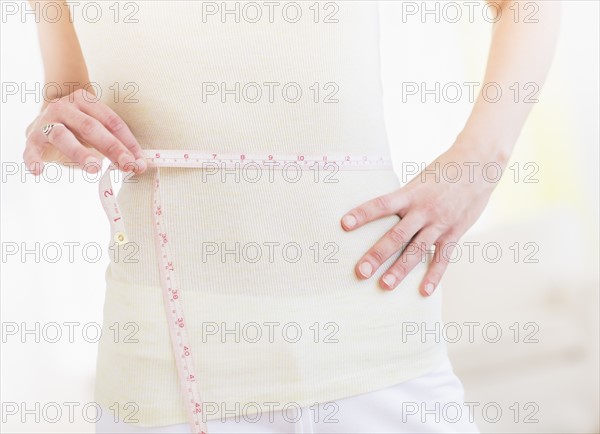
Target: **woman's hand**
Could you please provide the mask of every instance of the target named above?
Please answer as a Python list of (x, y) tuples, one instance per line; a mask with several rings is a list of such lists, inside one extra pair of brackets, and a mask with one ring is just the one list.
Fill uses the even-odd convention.
[[(99, 172), (102, 158), (106, 156), (122, 170), (141, 173), (147, 168), (141, 147), (126, 124), (116, 113), (90, 93), (80, 88), (71, 94), (54, 100), (48, 104), (26, 130), (26, 146), (22, 157), (31, 172), (38, 176), (43, 171), (44, 161), (72, 162), (91, 173)], [(56, 123), (47, 136), (43, 132), (44, 124)]]
[[(459, 239), (474, 223), (482, 213), (496, 184), (483, 176), (500, 178), (494, 174), (486, 175), (482, 167), (491, 161), (473, 157), (473, 153), (455, 144), (406, 185), (391, 193), (375, 198), (352, 210), (342, 218), (342, 227), (346, 230), (354, 230), (370, 222), (383, 217), (396, 214), (402, 219), (382, 237), (358, 262), (355, 269), (357, 276), (364, 279), (368, 278), (388, 259), (396, 252), (403, 250), (402, 256), (381, 276), (380, 285), (385, 289), (394, 289), (402, 280), (425, 256), (430, 248), (435, 245), (435, 253), (420, 287), (421, 294), (425, 296), (431, 295), (439, 283), (447, 267), (453, 248)], [(495, 167), (503, 169), (505, 165), (499, 165)]]
[[(493, 83), (505, 91), (505, 96), (497, 100), (490, 100), (484, 93), (485, 85), (481, 88), (470, 115), (453, 146), (425, 169), (438, 173), (438, 179), (426, 172), (395, 192), (376, 198), (349, 212), (342, 220), (344, 230), (354, 230), (367, 223), (385, 216), (396, 214), (402, 219), (361, 258), (355, 269), (360, 278), (369, 278), (383, 262), (406, 246), (401, 256), (382, 276), (380, 283), (384, 288), (393, 289), (421, 259), (429, 247), (436, 245), (435, 253), (420, 287), (422, 295), (430, 295), (439, 283), (447, 267), (452, 248), (458, 240), (482, 213), (496, 184), (485, 178), (482, 168), (486, 163), (497, 163), (504, 170), (523, 125), (533, 106), (527, 98), (514, 99), (507, 96), (514, 83), (534, 83), (541, 88), (545, 81), (553, 56), (559, 31), (561, 2), (536, 2), (536, 25), (532, 25), (525, 20), (515, 20), (508, 11), (516, 5), (511, 1), (493, 2), (500, 5), (500, 19), (495, 22), (485, 76), (482, 83)], [(448, 174), (453, 173), (448, 165), (459, 165), (463, 173), (456, 181), (445, 178), (443, 168), (448, 167)], [(469, 167), (472, 163), (474, 177), (470, 180)]]

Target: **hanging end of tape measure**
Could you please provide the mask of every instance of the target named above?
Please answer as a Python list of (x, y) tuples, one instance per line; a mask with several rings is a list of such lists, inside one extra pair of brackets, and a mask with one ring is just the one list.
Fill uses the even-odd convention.
[(127, 236), (124, 232), (119, 231), (114, 234), (113, 239), (118, 245), (123, 245), (129, 242)]

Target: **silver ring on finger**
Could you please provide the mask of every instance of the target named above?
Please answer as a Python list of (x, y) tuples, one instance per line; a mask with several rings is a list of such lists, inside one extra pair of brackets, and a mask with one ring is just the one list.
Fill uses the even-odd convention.
[(64, 124), (60, 123), (47, 123), (42, 127), (42, 131), (44, 135), (49, 136), (50, 133), (55, 126), (60, 125), (61, 125), (66, 128)]

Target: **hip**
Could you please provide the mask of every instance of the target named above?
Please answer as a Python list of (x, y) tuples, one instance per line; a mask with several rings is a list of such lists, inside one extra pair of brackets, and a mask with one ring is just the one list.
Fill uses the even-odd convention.
[[(272, 405), (261, 408), (257, 402), (252, 404), (252, 413), (239, 411), (235, 416), (215, 403), (206, 408), (205, 414), (210, 414), (211, 420), (206, 421), (210, 433), (240, 433), (281, 432), (366, 433), (375, 431), (384, 433), (423, 432), (456, 432), (475, 433), (479, 432), (469, 408), (464, 402), (464, 389), (460, 380), (453, 371), (450, 360), (446, 356), (438, 367), (415, 378), (372, 391), (325, 402), (315, 403), (309, 406), (289, 405), (284, 409), (273, 410)], [(96, 433), (126, 432), (131, 433), (190, 433), (189, 426), (185, 424), (155, 427), (139, 427), (111, 417), (109, 409), (102, 409), (101, 417), (96, 426)], [(431, 410), (453, 408), (452, 414), (446, 412)]]

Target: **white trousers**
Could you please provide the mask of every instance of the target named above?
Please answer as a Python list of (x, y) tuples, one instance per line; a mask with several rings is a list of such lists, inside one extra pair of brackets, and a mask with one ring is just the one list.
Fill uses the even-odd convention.
[[(299, 433), (347, 434), (354, 433), (479, 433), (469, 408), (464, 405), (464, 390), (462, 384), (453, 371), (450, 362), (447, 358), (439, 368), (425, 375), (382, 389), (304, 408), (293, 407), (284, 412), (265, 413), (258, 417), (243, 416), (207, 421), (208, 434), (234, 433), (238, 434)], [(103, 409), (101, 418), (96, 425), (96, 432), (100, 434), (117, 433), (147, 433), (190, 434), (190, 427), (186, 424), (147, 428), (123, 422), (115, 422), (112, 413)]]

